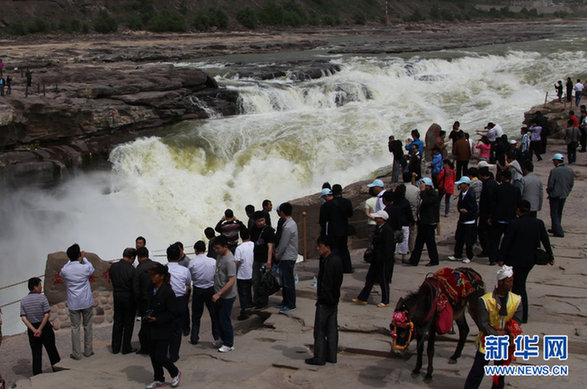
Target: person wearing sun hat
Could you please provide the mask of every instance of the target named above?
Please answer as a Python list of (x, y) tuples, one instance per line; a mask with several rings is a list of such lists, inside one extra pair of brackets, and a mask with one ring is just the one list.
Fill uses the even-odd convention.
[[(470, 189), (471, 179), (464, 175), (460, 180), (455, 183), (460, 190), (459, 198), (457, 206), (459, 214), (459, 218), (455, 235), (455, 242), (454, 255), (448, 258), (452, 261), (461, 261), (464, 263), (470, 263), (473, 256), (473, 245), (475, 241), (476, 227), (476, 221), (478, 214), (478, 208), (474, 193)], [(466, 244), (466, 257), (462, 259), (462, 250)]]
[(574, 173), (572, 169), (564, 164), (564, 156), (558, 153), (553, 156), (552, 160), (554, 167), (550, 172), (546, 189), (548, 196), (550, 206), (551, 226), (550, 232), (556, 237), (564, 237), (564, 231), (562, 227), (562, 215), (565, 202), (573, 187), (574, 181)]
[(377, 212), (384, 209), (386, 207), (384, 206), (382, 198), (385, 191), (383, 181), (380, 179), (375, 179), (372, 183), (367, 185), (369, 187), (369, 191), (373, 193), (377, 198), (375, 211)]
[[(381, 288), (381, 302), (376, 306), (382, 308), (389, 306), (390, 296), (389, 284), (386, 280), (386, 268), (389, 264), (389, 259), (393, 257), (395, 249), (394, 231), (388, 223), (389, 215), (386, 211), (382, 210), (371, 215), (377, 225), (377, 229), (373, 238), (372, 243), (374, 257), (370, 265), (366, 276), (365, 285), (358, 297), (351, 300), (356, 303), (366, 305), (372, 288), (375, 283), (379, 284)], [(391, 261), (391, 266), (393, 266), (393, 261)]]

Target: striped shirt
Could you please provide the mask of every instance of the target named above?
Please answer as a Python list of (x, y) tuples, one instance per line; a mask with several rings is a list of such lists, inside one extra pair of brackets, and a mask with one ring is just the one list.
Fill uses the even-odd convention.
[(20, 317), (25, 316), (31, 324), (41, 323), (45, 314), (50, 312), (50, 307), (47, 299), (45, 295), (40, 293), (35, 292), (31, 292), (21, 300), (20, 311)]

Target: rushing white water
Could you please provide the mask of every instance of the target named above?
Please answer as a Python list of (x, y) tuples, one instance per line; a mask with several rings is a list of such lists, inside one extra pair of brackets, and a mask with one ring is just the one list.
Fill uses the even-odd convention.
[[(544, 101), (544, 91), (551, 91), (555, 80), (584, 71), (587, 61), (583, 50), (553, 48), (553, 44), (531, 46), (532, 51), (525, 51), (518, 44), (515, 51), (484, 54), (468, 51), (441, 52), (419, 57), (332, 57), (343, 69), (330, 77), (304, 82), (293, 82), (286, 78), (264, 82), (230, 76), (217, 76), (218, 83), (240, 91), (243, 115), (186, 122), (173, 126), (167, 136), (144, 138), (117, 147), (111, 154), (112, 172), (79, 176), (50, 192), (29, 189), (3, 195), (0, 211), (5, 227), (0, 233), (0, 286), (42, 274), (47, 253), (62, 250), (74, 242), (106, 259), (120, 257), (123, 248), (134, 245), (135, 236), (144, 235), (151, 250), (162, 249), (172, 242), (182, 240), (187, 247), (203, 237), (203, 227), (215, 225), (225, 208), (232, 208), (237, 216), (244, 219), (244, 205), (251, 203), (257, 207), (268, 197), (275, 204), (317, 191), (324, 180), (344, 185), (369, 177), (372, 171), (390, 162), (386, 138), (393, 133), (403, 141), (411, 129), (418, 128), (422, 134), (435, 121), (447, 130), (455, 119), (471, 134), (491, 120), (500, 123), (509, 134), (516, 134), (525, 110)], [(18, 305), (4, 309), (5, 333), (13, 333), (24, 328), (17, 323)], [(26, 294), (26, 286), (0, 292), (0, 306)], [(575, 38), (570, 47), (585, 47), (586, 38)]]

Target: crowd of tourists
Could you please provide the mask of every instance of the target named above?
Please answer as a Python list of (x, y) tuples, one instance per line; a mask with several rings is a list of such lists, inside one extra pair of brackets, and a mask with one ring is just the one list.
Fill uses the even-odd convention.
[[(527, 277), (535, 264), (536, 250), (542, 244), (550, 262), (554, 260), (548, 232), (554, 237), (565, 237), (562, 222), (563, 208), (573, 186), (573, 170), (564, 162), (573, 163), (578, 143), (585, 152), (586, 114), (583, 104), (579, 120), (571, 110), (565, 135), (568, 145), (567, 157), (557, 153), (550, 158), (553, 164), (546, 187), (550, 209), (551, 227), (548, 231), (537, 215), (544, 205), (542, 181), (534, 172), (534, 156), (540, 161), (546, 150), (549, 123), (539, 111), (528, 127), (521, 128), (519, 139), (508, 138), (496, 122), (489, 122), (484, 130), (475, 132), (480, 139), (476, 142), (455, 122), (449, 135), (438, 126), (427, 135), (425, 145), (416, 129), (404, 145), (391, 135), (388, 146), (393, 158), (391, 186), (377, 178), (368, 186), (371, 197), (364, 204), (372, 234), (364, 258), (369, 264), (364, 286), (353, 302), (365, 306), (375, 283), (381, 288), (381, 300), (376, 307), (384, 308), (390, 305), (390, 289), (396, 260), (407, 266), (418, 266), (426, 244), (429, 261), (425, 266), (434, 267), (441, 265), (435, 237), (441, 214), (447, 217), (451, 212), (451, 202), (456, 202), (455, 246), (449, 260), (467, 264), (487, 257), (487, 265), (499, 265), (502, 278), (511, 281), (511, 290), (520, 300), (514, 311), (522, 324), (528, 321)], [(245, 208), (247, 222), (237, 219), (232, 209), (227, 209), (214, 228), (209, 227), (204, 230), (207, 241), (199, 240), (193, 245), (194, 258), (187, 257), (182, 242), (171, 244), (166, 251), (167, 265), (151, 260), (145, 237), (137, 237), (135, 246), (124, 249), (122, 259), (111, 264), (108, 274), (113, 288), (114, 312), (111, 345), (112, 354), (149, 354), (154, 372), (154, 380), (147, 388), (165, 386), (164, 369), (170, 374), (172, 388), (180, 385), (181, 373), (176, 365), (183, 336), (193, 345), (200, 343), (200, 323), (205, 307), (210, 315), (214, 348), (223, 353), (235, 350), (231, 315), (237, 296), (239, 300), (238, 320), (247, 320), (253, 311), (267, 308), (277, 274), (282, 294), (279, 312), (283, 314), (296, 310), (295, 265), (298, 260), (298, 226), (292, 217), (293, 206), (286, 202), (277, 207), (279, 218), (274, 229), (271, 219), (272, 201), (265, 200), (260, 211), (249, 205)], [(317, 251), (320, 256), (314, 331), (314, 356), (305, 361), (310, 365), (336, 364), (338, 342), (337, 311), (343, 274), (354, 272), (348, 246), (348, 236), (353, 234), (349, 220), (354, 214), (351, 201), (343, 197), (343, 186), (325, 183), (320, 194), (321, 204), (319, 213), (320, 237), (317, 242)], [(65, 282), (71, 329), (72, 360), (93, 356), (93, 309), (95, 305), (89, 280), (95, 269), (78, 244), (67, 248), (68, 261), (59, 273)], [(21, 317), (27, 328), (33, 359), (33, 374), (42, 373), (42, 346), (46, 348), (52, 367), (60, 361), (49, 317), (50, 308), (39, 278), (31, 278), (28, 283), (30, 294), (21, 300)], [(140, 319), (139, 350), (132, 349), (131, 340), (137, 315)], [(80, 334), (82, 326), (84, 334), (83, 349)], [(510, 293), (505, 285), (499, 292)]]

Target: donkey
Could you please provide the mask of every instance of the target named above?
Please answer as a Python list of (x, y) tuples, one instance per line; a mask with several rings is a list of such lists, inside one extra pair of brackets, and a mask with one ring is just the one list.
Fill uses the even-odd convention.
[[(396, 306), (392, 322), (390, 326), (391, 334), (394, 339), (393, 348), (397, 350), (405, 350), (414, 336), (417, 340), (417, 362), (412, 374), (418, 375), (422, 366), (423, 352), (425, 338), (428, 334), (428, 345), (427, 349), (428, 363), (425, 380), (429, 381), (432, 377), (433, 368), (434, 346), (436, 334), (436, 320), (439, 314), (437, 307), (440, 298), (449, 303), (453, 311), (453, 319), (457, 324), (459, 331), (459, 340), (455, 351), (449, 360), (449, 364), (455, 364), (461, 355), (469, 330), (465, 314), (466, 307), (477, 325), (477, 316), (479, 299), (485, 292), (481, 275), (470, 268), (458, 268), (453, 270), (448, 268), (442, 270), (427, 278), (417, 291), (399, 300)], [(465, 297), (461, 295), (456, 299), (454, 294), (455, 290), (449, 286), (449, 292), (442, 286), (442, 282), (432, 282), (441, 271), (445, 271), (453, 274), (455, 278), (462, 278), (462, 282), (469, 282), (471, 287)]]

